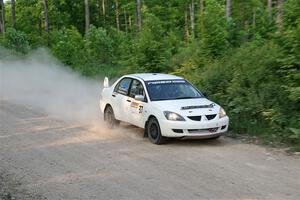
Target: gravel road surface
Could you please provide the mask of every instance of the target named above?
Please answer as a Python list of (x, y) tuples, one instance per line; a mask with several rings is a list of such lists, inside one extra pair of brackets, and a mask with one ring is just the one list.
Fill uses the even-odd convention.
[(300, 199), (300, 158), (296, 156), (290, 156), (255, 145), (241, 143), (239, 141), (224, 137), (214, 141), (208, 140), (193, 140), (183, 141), (175, 140), (165, 145), (152, 145), (143, 135), (143, 130), (125, 125), (113, 131), (104, 129), (101, 122), (96, 126), (91, 126), (60, 119), (47, 115), (42, 109), (2, 100), (0, 104), (0, 175), (1, 187), (0, 192), (11, 192), (14, 197), (18, 199), (152, 199)]

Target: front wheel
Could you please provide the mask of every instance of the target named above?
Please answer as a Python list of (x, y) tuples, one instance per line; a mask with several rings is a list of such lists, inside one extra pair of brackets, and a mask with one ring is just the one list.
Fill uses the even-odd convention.
[(104, 120), (106, 124), (107, 128), (112, 129), (117, 126), (118, 126), (120, 122), (117, 120), (115, 118), (113, 110), (111, 106), (109, 106), (105, 109), (104, 114)]
[(152, 117), (154, 118), (150, 118), (150, 119), (146, 128), (147, 128), (147, 131), (149, 139), (153, 144), (163, 144), (166, 140), (166, 138), (161, 135), (161, 132), (159, 124), (156, 118)]

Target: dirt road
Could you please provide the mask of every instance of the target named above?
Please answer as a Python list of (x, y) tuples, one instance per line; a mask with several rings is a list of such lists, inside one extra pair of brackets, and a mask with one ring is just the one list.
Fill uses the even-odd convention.
[[(104, 130), (100, 127), (91, 127), (54, 118), (35, 108), (1, 100), (0, 107), (0, 172), (11, 180), (18, 182), (16, 191), (24, 191), (39, 195), (37, 199), (45, 198), (50, 199), (300, 199), (300, 161), (299, 157), (285, 155), (280, 153), (276, 153), (259, 146), (244, 144), (226, 137), (215, 141), (172, 141), (165, 145), (159, 146), (149, 143), (147, 139), (142, 137), (142, 130), (123, 125), (120, 129), (113, 131)], [(21, 199), (34, 199), (29, 195), (21, 197), (18, 193), (14, 194)], [(6, 184), (3, 179), (2, 185)]]

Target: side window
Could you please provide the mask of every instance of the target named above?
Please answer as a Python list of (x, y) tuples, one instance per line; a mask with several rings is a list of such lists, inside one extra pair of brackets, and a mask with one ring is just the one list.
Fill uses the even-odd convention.
[(143, 86), (141, 82), (137, 80), (133, 80), (130, 90), (129, 95), (130, 97), (135, 98), (136, 95), (141, 95), (145, 97), (145, 92)]
[(121, 80), (116, 87), (114, 91), (121, 94), (126, 95), (128, 94), (128, 89), (129, 91), (130, 84), (132, 80), (129, 78), (125, 78)]

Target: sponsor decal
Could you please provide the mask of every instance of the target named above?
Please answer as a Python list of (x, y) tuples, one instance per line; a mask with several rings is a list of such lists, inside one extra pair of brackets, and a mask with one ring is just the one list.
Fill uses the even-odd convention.
[(138, 103), (140, 102), (134, 102), (134, 100), (131, 104), (131, 107), (136, 108), (138, 108), (140, 104)]
[(162, 84), (166, 84), (181, 83), (185, 83), (185, 80), (161, 80), (159, 81), (150, 81), (146, 84), (151, 85)]
[(139, 113), (142, 113), (143, 111), (143, 106), (141, 104), (139, 107)]
[[(143, 111), (143, 105), (139, 105), (141, 104), (138, 102), (132, 102), (131, 105), (131, 107), (137, 109), (138, 111), (138, 113), (142, 113)], [(134, 112), (136, 112), (135, 110)]]

